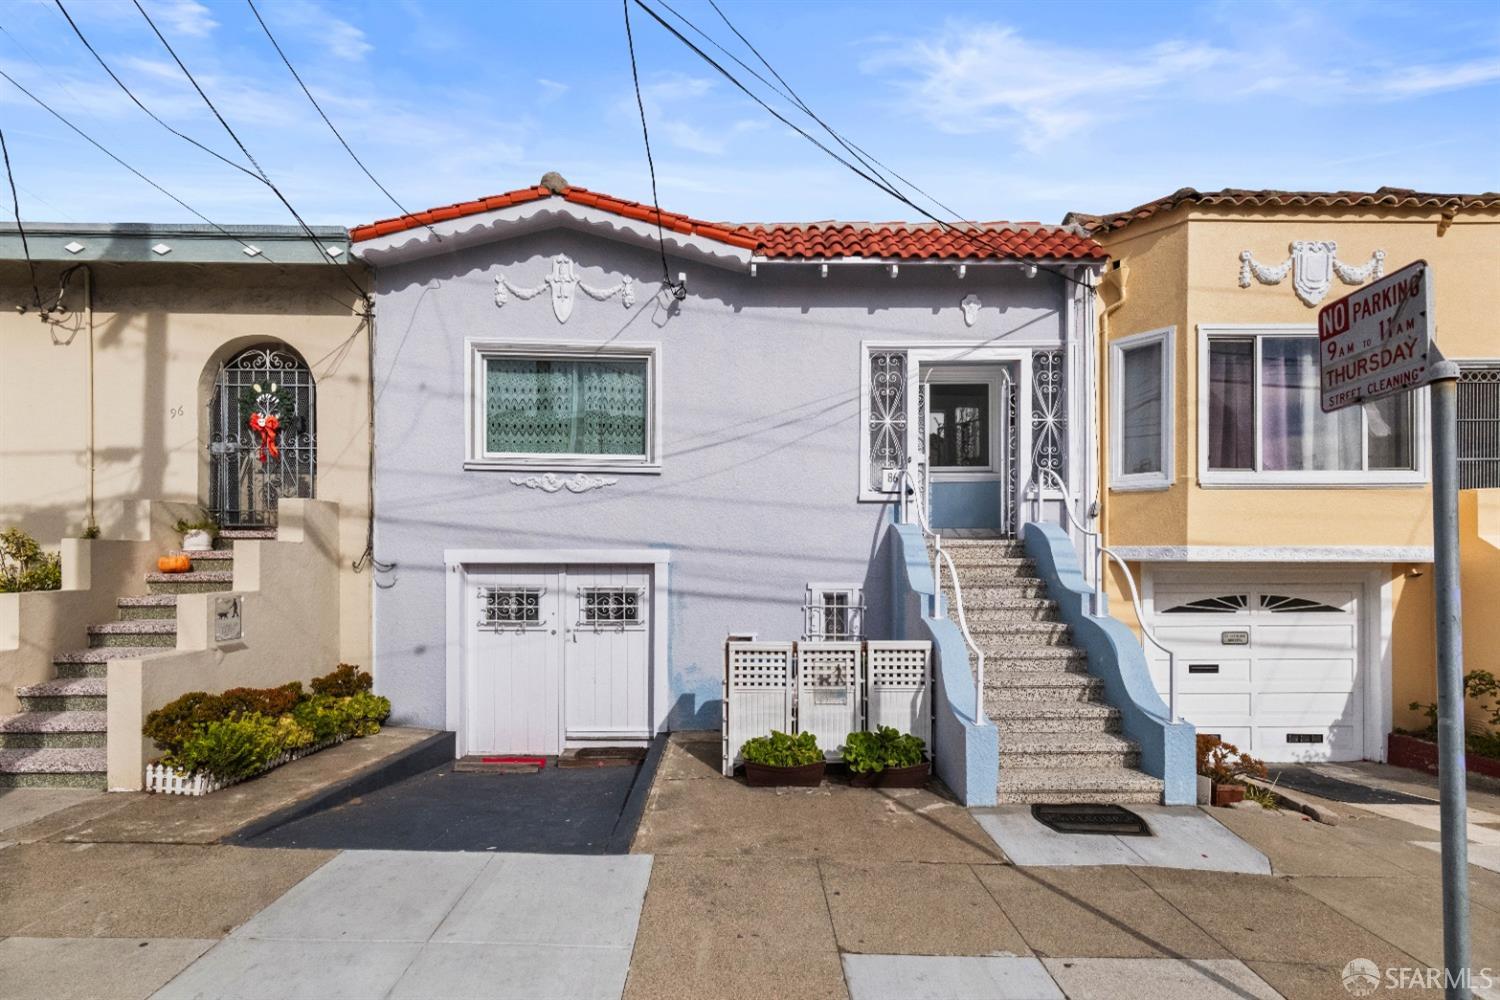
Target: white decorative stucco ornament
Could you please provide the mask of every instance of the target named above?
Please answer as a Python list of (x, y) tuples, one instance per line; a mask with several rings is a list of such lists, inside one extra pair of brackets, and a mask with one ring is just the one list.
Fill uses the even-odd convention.
[(560, 478), (554, 473), (549, 472), (539, 476), (535, 475), (524, 477), (511, 477), (512, 484), (552, 494), (565, 489), (570, 493), (579, 494), (618, 483), (618, 478), (592, 476), (579, 472), (566, 479)]
[(1347, 285), (1359, 285), (1372, 278), (1382, 278), (1385, 250), (1375, 250), (1367, 263), (1355, 267), (1340, 261), (1336, 258), (1337, 244), (1331, 241), (1294, 241), (1290, 247), (1290, 256), (1279, 265), (1264, 265), (1255, 260), (1251, 250), (1242, 250), (1239, 283), (1242, 288), (1250, 287), (1252, 277), (1263, 284), (1273, 285), (1281, 282), (1290, 271), (1293, 275), (1293, 286), (1298, 297), (1308, 306), (1317, 305), (1326, 296), (1335, 274)]
[(969, 294), (962, 299), (960, 304), (966, 326), (973, 327), (978, 320), (981, 302), (977, 295)]
[(573, 310), (575, 290), (581, 290), (595, 300), (603, 301), (618, 295), (626, 309), (635, 304), (634, 280), (626, 276), (619, 284), (601, 290), (583, 283), (578, 276), (575, 263), (567, 255), (559, 254), (551, 258), (551, 271), (542, 284), (534, 287), (520, 287), (513, 284), (503, 274), (495, 277), (495, 303), (499, 308), (507, 304), (511, 293), (523, 300), (528, 300), (550, 289), (554, 313), (560, 323), (566, 323)]

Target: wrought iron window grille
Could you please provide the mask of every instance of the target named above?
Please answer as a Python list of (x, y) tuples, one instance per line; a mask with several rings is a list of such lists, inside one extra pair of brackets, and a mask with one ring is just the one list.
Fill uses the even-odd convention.
[(864, 630), (865, 604), (862, 589), (857, 587), (810, 586), (807, 591), (804, 606), (804, 630), (803, 641), (821, 640), (828, 641), (861, 641), (865, 639)]
[(597, 631), (612, 629), (621, 632), (645, 627), (642, 615), (642, 587), (612, 587), (587, 587), (578, 589), (579, 609), (578, 627), (591, 628)]
[(500, 632), (512, 631), (517, 633), (544, 628), (547, 624), (541, 617), (540, 602), (546, 588), (493, 586), (482, 586), (476, 590), (481, 601), (481, 619), (477, 624), (478, 628)]

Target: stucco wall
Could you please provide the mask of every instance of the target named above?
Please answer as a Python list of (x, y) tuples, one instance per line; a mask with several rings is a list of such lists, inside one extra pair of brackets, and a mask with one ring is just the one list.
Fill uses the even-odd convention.
[[(368, 360), (366, 334), (353, 307), (352, 291), (336, 270), (238, 266), (94, 263), (94, 317), (96, 428), (96, 515), (105, 539), (129, 534), (128, 501), (165, 499), (206, 502), (208, 405), (216, 365), (240, 349), (268, 340), (284, 341), (306, 359), (317, 383), (318, 498), (338, 503), (341, 619), (340, 657), (353, 663), (369, 663), (369, 576), (349, 569), (365, 548), (368, 505)], [(81, 532), (86, 519), (89, 332), (80, 276), (75, 276), (67, 304), (75, 311), (50, 324), (34, 313), (0, 312), (0, 527), (19, 525), (50, 547)], [(0, 268), (0, 301), (29, 303), (33, 297), (23, 264)], [(43, 294), (57, 294), (59, 266), (38, 265)]]
[[(1240, 251), (1250, 249), (1261, 262), (1280, 263), (1294, 239), (1336, 240), (1341, 261), (1364, 264), (1375, 249), (1384, 250), (1387, 274), (1419, 258), (1432, 265), (1438, 344), (1449, 358), (1500, 356), (1500, 325), (1495, 318), (1492, 287), (1500, 268), (1500, 212), (1461, 213), (1441, 236), (1437, 213), (1278, 214), (1249, 210), (1233, 216), (1181, 208), (1102, 239), (1112, 254), (1125, 260), (1127, 298), (1107, 320), (1110, 340), (1168, 325), (1177, 325), (1175, 403), (1176, 482), (1169, 492), (1108, 494), (1106, 530), (1111, 545), (1346, 545), (1423, 546), (1431, 544), (1430, 492), (1426, 485), (1378, 488), (1205, 488), (1198, 485), (1198, 326), (1204, 324), (1316, 324), (1317, 307), (1306, 306), (1294, 293), (1290, 275), (1278, 285), (1238, 285)], [(1335, 281), (1325, 302), (1353, 289)], [(1253, 542), (1245, 538), (1247, 524), (1255, 525)]]
[[(444, 725), (445, 614), (442, 556), (445, 548), (512, 549), (670, 547), (670, 727), (718, 727), (723, 639), (728, 630), (750, 630), (769, 640), (801, 635), (803, 590), (809, 581), (863, 583), (872, 638), (886, 635), (890, 586), (887, 563), (874, 557), (890, 513), (884, 504), (858, 502), (861, 340), (1057, 344), (1065, 284), (1054, 277), (970, 266), (963, 281), (948, 267), (903, 266), (895, 280), (882, 268), (833, 267), (825, 280), (816, 269), (761, 265), (759, 276), (672, 260), (671, 273), (687, 272), (688, 299), (667, 311), (649, 293), (662, 272), (656, 252), (591, 234), (558, 229), (380, 268), (377, 274), (377, 551), (398, 568), (376, 576), (376, 687), (392, 698), (400, 722)], [(509, 483), (514, 472), (464, 471), (465, 341), (467, 337), (622, 344), (659, 341), (665, 418), (662, 474), (619, 475), (619, 483), (581, 495), (546, 494)], [(519, 287), (540, 285), (552, 254), (572, 256), (585, 283), (606, 288), (628, 275), (640, 283), (640, 299), (632, 309), (579, 296), (569, 322), (559, 325), (546, 294), (496, 307), (493, 278), (502, 272)], [(985, 303), (977, 326), (965, 327), (958, 301), (973, 292)]]
[[(1419, 258), (1433, 265), (1437, 343), (1449, 358), (1500, 357), (1500, 326), (1494, 309), (1493, 282), (1500, 269), (1500, 212), (1460, 213), (1442, 233), (1438, 213), (1382, 210), (1330, 213), (1247, 210), (1230, 213), (1184, 206), (1100, 239), (1125, 265), (1126, 302), (1105, 320), (1105, 336), (1113, 339), (1169, 325), (1177, 326), (1175, 384), (1175, 482), (1170, 490), (1140, 493), (1105, 492), (1103, 529), (1110, 546), (1201, 545), (1228, 546), (1431, 546), (1431, 489), (1425, 485), (1377, 488), (1206, 488), (1198, 485), (1198, 324), (1316, 324), (1317, 307), (1306, 306), (1294, 293), (1290, 275), (1277, 285), (1238, 286), (1240, 252), (1249, 248), (1261, 263), (1280, 263), (1294, 240), (1336, 240), (1341, 261), (1362, 265), (1376, 249), (1384, 250), (1387, 274)], [(1407, 703), (1433, 699), (1433, 610), (1430, 568), (1391, 564), (1391, 702), (1396, 726), (1420, 724)], [(1488, 545), (1476, 532), (1477, 514), (1464, 520), (1467, 669), (1480, 667), (1500, 649), (1500, 632), (1486, 619), (1471, 613), (1488, 591), (1477, 560)], [(1111, 613), (1133, 625), (1135, 620), (1121, 579), (1110, 574)], [(1335, 280), (1325, 302), (1353, 290)], [(1108, 442), (1107, 378), (1100, 390)], [(1366, 665), (1379, 663), (1378, 651), (1372, 651)]]

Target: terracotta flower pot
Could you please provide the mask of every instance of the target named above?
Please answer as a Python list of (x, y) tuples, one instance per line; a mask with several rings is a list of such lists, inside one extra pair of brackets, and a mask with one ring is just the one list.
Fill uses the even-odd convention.
[(1228, 807), (1244, 800), (1245, 787), (1235, 783), (1227, 783), (1214, 782), (1212, 796), (1212, 805), (1220, 807)]
[(930, 776), (931, 770), (930, 760), (918, 764), (904, 767), (887, 768), (879, 773), (878, 783), (880, 787), (893, 788), (920, 788), (925, 786)]
[(765, 765), (746, 762), (744, 766), (747, 783), (754, 787), (792, 786), (815, 787), (821, 784), (826, 768), (826, 763), (821, 761), (810, 764), (788, 767)]

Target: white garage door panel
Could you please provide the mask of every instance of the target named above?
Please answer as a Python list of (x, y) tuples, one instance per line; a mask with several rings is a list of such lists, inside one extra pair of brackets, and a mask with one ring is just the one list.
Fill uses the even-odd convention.
[(1238, 726), (1231, 724), (1220, 724), (1210, 720), (1206, 720), (1196, 726), (1199, 733), (1216, 735), (1223, 741), (1242, 748), (1252, 745), (1253, 740), (1251, 727)]
[[(1274, 760), (1359, 760), (1362, 753), (1360, 733), (1357, 726), (1340, 725), (1324, 729), (1309, 727), (1277, 726), (1256, 726), (1251, 742), (1262, 746), (1283, 748), (1283, 756), (1277, 757), (1267, 753), (1266, 758)], [(1290, 736), (1321, 735), (1324, 743), (1291, 742)]]
[(1251, 661), (1247, 659), (1223, 659), (1212, 656), (1194, 655), (1190, 650), (1178, 659), (1182, 673), (1179, 679), (1179, 692), (1205, 690), (1219, 690), (1231, 685), (1239, 685), (1248, 688), (1251, 677)]
[(1257, 625), (1253, 630), (1252, 643), (1260, 653), (1273, 652), (1299, 656), (1309, 651), (1327, 651), (1346, 652), (1353, 648), (1355, 637), (1355, 629), (1352, 620), (1349, 624), (1331, 626), (1308, 623), (1265, 625)]
[(1352, 657), (1337, 659), (1273, 659), (1269, 658), (1257, 662), (1254, 680), (1260, 691), (1300, 691), (1348, 693), (1355, 682), (1356, 664)]
[[(1363, 757), (1363, 712), (1359, 649), (1359, 586), (1342, 583), (1239, 579), (1226, 567), (1224, 579), (1186, 582), (1159, 573), (1153, 589), (1154, 631), (1176, 654), (1178, 710), (1202, 732), (1212, 733), (1267, 761), (1348, 760)], [(1167, 693), (1166, 656), (1157, 653), (1152, 656), (1152, 675), (1164, 697)], [(1218, 665), (1215, 672), (1189, 670), (1192, 665)], [(1248, 644), (1224, 642), (1248, 635)]]
[(1198, 717), (1200, 712), (1203, 716), (1248, 716), (1251, 711), (1251, 696), (1248, 692), (1242, 693), (1223, 692), (1213, 693), (1187, 693), (1179, 692), (1178, 701), (1180, 711), (1190, 721)]
[(1270, 722), (1298, 725), (1332, 725), (1340, 721), (1353, 722), (1358, 713), (1358, 701), (1350, 693), (1262, 693), (1256, 696), (1254, 709), (1257, 723)]

